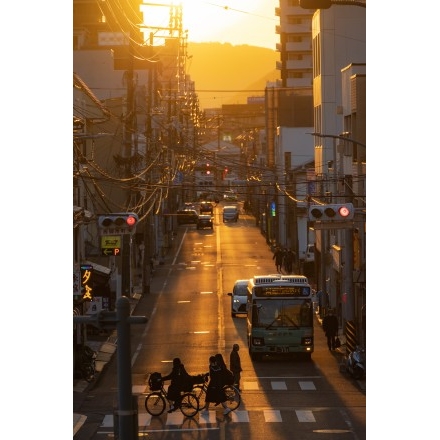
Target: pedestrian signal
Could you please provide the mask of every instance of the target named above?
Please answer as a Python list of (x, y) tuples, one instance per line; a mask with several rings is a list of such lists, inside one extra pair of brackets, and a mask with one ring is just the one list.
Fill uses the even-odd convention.
[(354, 209), (353, 204), (349, 203), (345, 203), (343, 204), (317, 205), (311, 205), (309, 208), (309, 220), (314, 221), (338, 221), (349, 220), (353, 219), (354, 215)]

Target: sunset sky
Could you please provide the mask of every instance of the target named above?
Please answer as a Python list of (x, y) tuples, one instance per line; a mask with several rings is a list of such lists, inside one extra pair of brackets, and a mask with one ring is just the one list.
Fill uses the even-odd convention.
[[(186, 0), (172, 2), (176, 5), (183, 4), (183, 28), (188, 31), (188, 42), (213, 42), (230, 43), (234, 45), (240, 45), (244, 44), (263, 47), (275, 50), (275, 46), (280, 37), (275, 32), (275, 26), (279, 24), (279, 17), (275, 17), (275, 7), (279, 7), (279, 0), (235, 0), (223, 1)], [(145, 6), (144, 20), (146, 24), (168, 26), (169, 14), (169, 8), (154, 6)]]

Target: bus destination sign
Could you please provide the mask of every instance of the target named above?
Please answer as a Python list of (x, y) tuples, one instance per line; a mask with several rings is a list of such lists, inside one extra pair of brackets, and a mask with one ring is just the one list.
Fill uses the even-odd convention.
[(310, 286), (254, 286), (254, 292), (256, 297), (306, 297), (310, 296)]

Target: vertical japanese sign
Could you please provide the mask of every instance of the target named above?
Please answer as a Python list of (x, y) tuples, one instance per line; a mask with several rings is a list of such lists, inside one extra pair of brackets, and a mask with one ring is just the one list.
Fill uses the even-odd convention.
[(93, 269), (92, 265), (81, 265), (81, 291), (82, 299), (91, 301), (93, 298), (93, 291), (91, 282), (92, 282)]

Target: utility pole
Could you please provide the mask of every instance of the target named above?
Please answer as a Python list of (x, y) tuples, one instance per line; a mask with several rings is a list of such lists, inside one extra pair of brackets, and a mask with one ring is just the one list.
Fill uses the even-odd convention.
[[(132, 139), (134, 130), (133, 120), (134, 122), (134, 105), (133, 64), (132, 41), (129, 37), (128, 64), (128, 68), (126, 72), (127, 89), (126, 106), (126, 111), (124, 120), (125, 124), (124, 123), (123, 157), (125, 161), (125, 177), (130, 179), (131, 175), (132, 143)], [(130, 296), (131, 290), (131, 245), (132, 243), (131, 236), (124, 236), (122, 254), (121, 283), (121, 287), (122, 295)], [(132, 191), (128, 188), (126, 205), (129, 206), (132, 195)]]
[[(143, 223), (143, 231), (144, 253), (142, 263), (142, 292), (144, 295), (150, 293), (151, 278), (150, 261), (152, 261), (153, 255), (153, 238), (151, 232), (151, 225), (152, 217), (151, 213), (146, 213)], [(148, 73), (147, 107), (146, 130), (145, 136), (146, 138), (146, 158), (152, 153), (153, 145), (154, 145), (152, 125), (152, 118), (153, 100), (154, 92), (153, 87), (155, 79), (156, 69), (155, 70), (156, 63), (150, 63)], [(151, 31), (149, 41), (151, 49), (150, 56), (153, 56), (153, 49), (154, 35)], [(147, 186), (148, 189), (151, 179), (151, 172), (148, 172), (145, 177)]]

